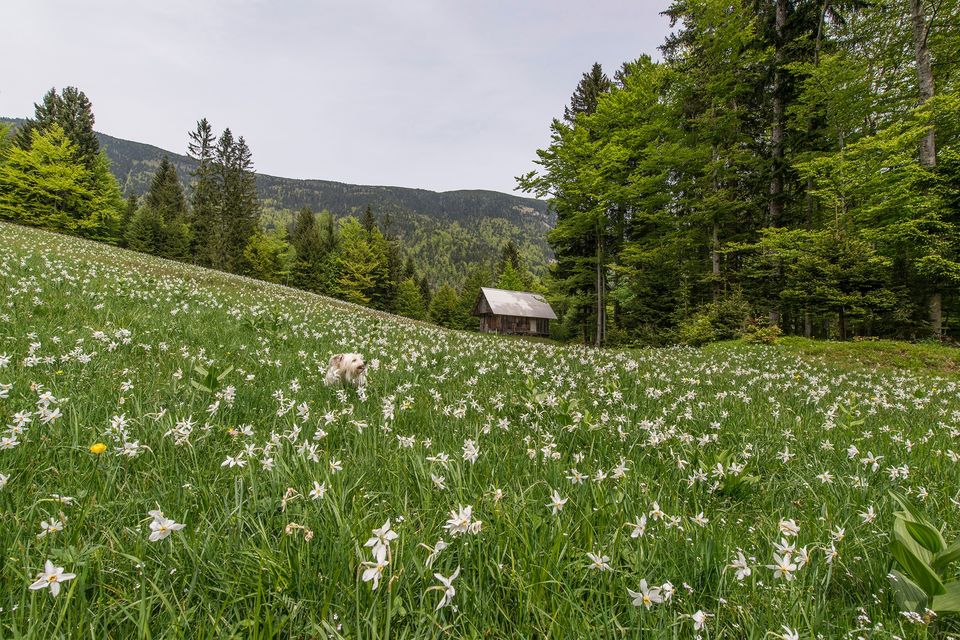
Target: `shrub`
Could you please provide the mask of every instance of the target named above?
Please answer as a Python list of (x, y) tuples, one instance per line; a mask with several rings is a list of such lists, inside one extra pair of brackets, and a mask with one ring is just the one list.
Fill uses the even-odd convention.
[(775, 344), (782, 334), (781, 329), (776, 325), (753, 323), (742, 333), (741, 338), (744, 342), (751, 343)]
[(680, 324), (677, 330), (677, 340), (683, 344), (693, 346), (699, 346), (717, 340), (718, 336), (710, 317), (706, 312), (699, 312)]

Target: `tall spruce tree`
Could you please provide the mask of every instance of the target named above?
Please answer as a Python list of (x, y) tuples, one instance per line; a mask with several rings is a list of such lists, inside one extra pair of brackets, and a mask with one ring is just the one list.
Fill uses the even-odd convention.
[(376, 257), (372, 249), (366, 232), (356, 218), (349, 217), (341, 222), (340, 235), (341, 239), (338, 249), (338, 276), (336, 284), (338, 296), (348, 301), (366, 305), (371, 301), (376, 285)]
[(169, 160), (168, 156), (164, 155), (156, 172), (144, 200), (144, 205), (154, 209), (160, 213), (164, 221), (168, 223), (186, 216), (188, 211), (186, 199), (176, 170)]
[(92, 109), (92, 104), (84, 93), (75, 87), (68, 86), (58, 95), (56, 89), (52, 88), (45, 94), (41, 103), (35, 105), (35, 117), (27, 120), (18, 132), (16, 140), (21, 148), (28, 149), (31, 143), (33, 130), (47, 131), (52, 124), (58, 124), (74, 145), (78, 159), (89, 169), (93, 170), (100, 150), (99, 143), (93, 128), (95, 120)]
[(215, 149), (216, 139), (210, 124), (205, 117), (197, 123), (196, 129), (189, 133), (188, 155), (198, 162), (191, 173), (192, 183), (189, 222), (192, 234), (191, 254), (195, 262), (204, 266), (212, 266), (214, 262), (214, 252), (217, 247), (217, 232), (219, 228), (219, 186), (215, 169)]
[(570, 103), (564, 110), (564, 118), (568, 124), (572, 124), (578, 114), (584, 113), (589, 114), (595, 112), (599, 97), (611, 89), (612, 83), (603, 71), (600, 63), (594, 63), (589, 72), (584, 73), (571, 98)]

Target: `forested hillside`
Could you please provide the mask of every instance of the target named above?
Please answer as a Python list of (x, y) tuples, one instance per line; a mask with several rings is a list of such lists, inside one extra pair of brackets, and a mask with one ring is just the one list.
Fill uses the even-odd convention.
[[(461, 285), (471, 264), (491, 261), (491, 256), (498, 256), (507, 241), (513, 240), (532, 273), (542, 274), (552, 255), (545, 236), (556, 219), (543, 201), (484, 190), (467, 190), (440, 192), (400, 187), (356, 185), (323, 180), (300, 180), (258, 174), (255, 181), (262, 206), (262, 221), (266, 229), (287, 228), (300, 208), (308, 207), (314, 211), (326, 210), (338, 217), (361, 215), (369, 205), (382, 226), (386, 225), (402, 242), (436, 287), (445, 284)], [(189, 185), (197, 163), (192, 158), (138, 142), (117, 138), (98, 132), (97, 137), (109, 160), (111, 171), (116, 177), (125, 196), (146, 194), (164, 155), (168, 156), (183, 185)]]
[[(294, 214), (262, 204), (252, 153), (244, 137), (226, 127), (218, 135), (205, 117), (187, 137), (188, 158), (179, 158), (179, 167), (162, 151), (145, 193), (124, 198), (101, 139), (94, 130), (95, 118), (91, 101), (76, 86), (61, 89), (51, 88), (35, 106), (35, 117), (13, 123), (0, 121), (0, 219), (100, 240), (144, 253), (291, 286), (452, 328), (477, 328), (470, 312), (482, 286), (531, 291), (542, 287), (513, 238), (516, 228), (502, 217), (481, 217), (469, 230), (441, 209), (447, 220), (389, 207), (378, 215), (369, 203), (359, 215), (316, 211), (305, 205)], [(489, 200), (487, 192), (463, 192), (452, 197), (462, 215), (464, 202)], [(152, 168), (152, 160), (133, 160), (130, 153), (121, 153), (115, 167)], [(436, 228), (410, 247), (403, 242), (402, 229), (418, 233)], [(508, 209), (516, 198), (494, 193)], [(420, 192), (424, 200), (447, 195)], [(118, 149), (130, 151), (129, 143), (121, 140)], [(138, 174), (129, 168), (128, 178)]]

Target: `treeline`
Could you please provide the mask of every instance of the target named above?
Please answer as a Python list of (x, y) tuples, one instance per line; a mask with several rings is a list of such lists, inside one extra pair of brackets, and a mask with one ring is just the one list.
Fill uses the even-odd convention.
[(562, 119), (553, 121), (551, 146), (538, 152), (539, 170), (517, 180), (526, 191), (549, 197), (559, 217), (548, 237), (556, 257), (546, 284), (562, 318), (559, 335), (589, 342), (697, 343), (756, 332), (772, 336), (780, 332), (843, 339), (854, 336), (941, 337), (960, 329), (960, 11), (957, 0), (872, 2), (819, 0), (675, 0), (666, 11), (675, 29), (662, 46), (663, 62), (644, 57), (624, 65), (610, 79), (597, 64), (583, 76)]
[(295, 287), (452, 328), (476, 329), (477, 321), (469, 315), (483, 285), (528, 290), (538, 286), (513, 240), (504, 243), (501, 259), (494, 264), (482, 263), (471, 267), (460, 290), (446, 284), (433, 291), (432, 284), (394, 233), (389, 213), (379, 219), (368, 205), (362, 217), (337, 217), (327, 211), (315, 213), (305, 206), (288, 224), (266, 230), (261, 223), (261, 205), (257, 192), (251, 151), (242, 136), (236, 137), (228, 127), (218, 136), (205, 118), (189, 135), (188, 154), (195, 162), (187, 192), (169, 158), (163, 156), (144, 197), (123, 199), (93, 130), (94, 120), (91, 103), (82, 92), (70, 86), (59, 93), (52, 89), (36, 107), (35, 116), (11, 134), (10, 127), (0, 130), (0, 218), (117, 244), (129, 249)]

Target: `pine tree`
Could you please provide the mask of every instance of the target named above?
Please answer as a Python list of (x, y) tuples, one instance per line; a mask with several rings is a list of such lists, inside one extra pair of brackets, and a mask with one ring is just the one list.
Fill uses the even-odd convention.
[(441, 326), (449, 328), (457, 328), (463, 326), (463, 319), (461, 315), (461, 308), (459, 296), (454, 288), (445, 283), (437, 292), (430, 304), (430, 317), (433, 322)]
[(424, 319), (426, 315), (426, 307), (419, 287), (413, 278), (408, 277), (400, 282), (397, 291), (394, 308), (394, 312), (400, 315), (410, 318), (420, 320)]
[(35, 114), (33, 119), (28, 119), (18, 132), (17, 143), (22, 149), (27, 149), (31, 143), (31, 138), (33, 130), (46, 131), (54, 124), (58, 124), (74, 145), (78, 158), (89, 170), (93, 170), (100, 149), (99, 142), (93, 129), (95, 120), (92, 110), (92, 105), (86, 95), (75, 87), (65, 87), (59, 96), (55, 88), (51, 88), (44, 96), (42, 103), (35, 105)]
[(170, 162), (168, 157), (164, 155), (144, 200), (145, 206), (155, 209), (166, 223), (183, 218), (187, 215), (187, 202), (176, 170)]
[(583, 113), (589, 114), (595, 112), (600, 95), (610, 91), (612, 85), (611, 81), (604, 73), (599, 63), (594, 63), (589, 72), (584, 73), (571, 98), (570, 105), (564, 109), (564, 118), (569, 124), (573, 124), (577, 115)]
[(236, 152), (236, 161), (234, 167), (237, 193), (236, 198), (237, 208), (231, 217), (230, 232), (231, 260), (233, 269), (237, 272), (245, 272), (246, 266), (242, 253), (248, 242), (252, 239), (259, 229), (260, 206), (259, 198), (256, 186), (256, 178), (253, 168), (252, 154), (242, 135), (237, 139)]
[(166, 227), (161, 213), (157, 210), (143, 205), (133, 216), (125, 231), (125, 243), (128, 249), (154, 255), (161, 255), (166, 244)]
[(428, 308), (431, 304), (433, 299), (433, 294), (430, 282), (426, 274), (424, 274), (420, 279), (418, 283), (421, 293), (423, 299)]
[(216, 177), (214, 163), (215, 136), (208, 121), (204, 118), (197, 122), (197, 128), (189, 134), (188, 155), (197, 161), (197, 165), (191, 174), (193, 179), (189, 222), (192, 233), (191, 254), (195, 262), (204, 266), (212, 266), (214, 262), (214, 252), (217, 246), (216, 232), (219, 228), (219, 187)]
[(520, 253), (519, 248), (511, 238), (504, 246), (499, 263), (497, 273), (497, 287), (502, 289), (522, 291), (529, 291), (533, 285), (533, 279), (526, 267)]
[(464, 321), (464, 329), (474, 328), (475, 322), (471, 315), (474, 307), (479, 297), (482, 287), (488, 287), (493, 286), (493, 275), (488, 267), (481, 264), (472, 266), (467, 274), (459, 294), (461, 302), (460, 316)]
[(374, 272), (376, 268), (375, 256), (362, 226), (354, 217), (349, 217), (341, 222), (340, 241), (337, 261), (339, 274), (336, 283), (337, 293), (342, 299), (359, 304), (369, 304), (376, 284)]
[(498, 278), (496, 288), (515, 291), (525, 291), (529, 289), (528, 285), (524, 280), (521, 273), (514, 267), (512, 262), (507, 261), (504, 265)]
[(127, 247), (125, 235), (130, 224), (138, 209), (138, 198), (135, 194), (131, 194), (126, 200), (119, 227), (119, 244), (123, 247)]
[(59, 124), (58, 119), (60, 108), (62, 101), (55, 88), (51, 88), (43, 97), (41, 103), (34, 103), (35, 114), (33, 118), (29, 118), (16, 130), (15, 142), (19, 148), (26, 150), (30, 149), (34, 132), (37, 131), (42, 133), (48, 130), (54, 124)]
[(321, 263), (325, 254), (319, 227), (316, 222), (316, 216), (307, 206), (300, 210), (291, 226), (290, 235), (290, 241), (295, 253), (291, 276), (291, 285), (310, 291), (318, 292), (322, 290), (320, 279)]
[(367, 205), (364, 212), (361, 222), (363, 227), (368, 234), (371, 234), (376, 227), (376, 220), (374, 216), (370, 205)]
[(211, 231), (211, 260), (213, 268), (242, 274), (246, 268), (244, 253), (248, 243), (257, 231), (259, 222), (259, 204), (251, 153), (243, 137), (235, 138), (228, 127), (218, 139), (213, 154), (213, 173), (216, 197), (216, 212)]
[[(188, 221), (188, 212), (186, 199), (176, 171), (166, 155), (164, 156), (147, 192), (144, 199), (144, 209), (149, 210), (138, 223), (136, 234), (143, 234), (148, 228), (147, 239), (136, 241), (143, 246), (152, 243), (149, 249), (139, 248), (137, 250), (146, 251), (169, 259), (186, 260), (190, 255), (191, 233)], [(153, 239), (155, 219), (159, 220), (160, 227)]]

